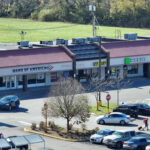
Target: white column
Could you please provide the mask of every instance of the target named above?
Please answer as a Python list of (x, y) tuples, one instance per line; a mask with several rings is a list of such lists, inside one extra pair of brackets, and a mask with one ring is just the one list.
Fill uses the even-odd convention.
[(50, 85), (50, 72), (47, 72), (46, 75), (46, 83), (44, 84), (49, 85)]

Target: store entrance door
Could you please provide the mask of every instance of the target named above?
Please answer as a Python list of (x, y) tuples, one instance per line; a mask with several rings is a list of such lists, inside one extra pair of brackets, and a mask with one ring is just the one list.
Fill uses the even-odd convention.
[(149, 68), (149, 64), (147, 63), (146, 62), (143, 66), (144, 77), (149, 77), (150, 76), (149, 73), (150, 75)]
[(6, 79), (6, 88), (9, 89), (15, 89), (15, 77), (13, 76), (7, 76)]

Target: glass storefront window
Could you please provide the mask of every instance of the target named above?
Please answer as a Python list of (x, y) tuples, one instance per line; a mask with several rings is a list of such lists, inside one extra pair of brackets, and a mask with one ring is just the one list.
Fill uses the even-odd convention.
[(51, 82), (56, 82), (57, 80), (57, 72), (52, 72), (51, 75)]
[(137, 74), (138, 72), (138, 65), (129, 65), (127, 66), (128, 74)]
[(45, 83), (45, 74), (43, 73), (39, 74), (37, 74), (37, 83)]
[(23, 82), (22, 75), (18, 76), (17, 75), (17, 79), (18, 85), (23, 85)]
[(6, 85), (6, 83), (4, 77), (0, 77), (0, 87), (5, 87)]
[(111, 67), (111, 76), (116, 76), (117, 72), (117, 68), (115, 67)]
[(36, 84), (36, 74), (32, 74), (27, 76), (28, 80), (28, 84)]

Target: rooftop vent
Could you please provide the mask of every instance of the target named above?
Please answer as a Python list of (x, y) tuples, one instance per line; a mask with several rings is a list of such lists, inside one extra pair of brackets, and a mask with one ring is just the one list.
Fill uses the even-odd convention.
[(29, 41), (20, 41), (19, 43), (18, 41), (18, 46), (19, 44), (18, 48), (27, 47), (32, 48), (32, 44), (29, 44)]
[(127, 33), (129, 34), (124, 34), (124, 39), (129, 40), (136, 40), (137, 38), (137, 33), (129, 33), (131, 34)]
[(53, 41), (40, 41), (40, 44), (49, 45), (53, 45)]
[(83, 44), (87, 43), (87, 39), (83, 38), (72, 38), (72, 44)]
[(68, 40), (60, 39), (56, 39), (56, 45), (61, 45), (59, 44), (68, 45)]
[(100, 40), (100, 37), (88, 37), (87, 40), (92, 43), (95, 42), (100, 42), (101, 38)]

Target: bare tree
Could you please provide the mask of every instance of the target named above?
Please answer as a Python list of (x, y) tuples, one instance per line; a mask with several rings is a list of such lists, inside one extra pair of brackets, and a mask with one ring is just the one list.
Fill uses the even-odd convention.
[(97, 105), (97, 111), (99, 111), (98, 104), (99, 101), (101, 101), (101, 93), (102, 91), (106, 91), (109, 87), (111, 87), (113, 83), (112, 82), (111, 80), (101, 79), (97, 79), (99, 80), (91, 81), (91, 83), (93, 87), (91, 88), (93, 88), (95, 92), (95, 96)]
[(49, 98), (48, 103), (48, 117), (52, 116), (55, 117), (62, 117), (66, 119), (67, 121), (67, 131), (69, 131), (69, 122), (70, 122), (72, 118), (76, 118), (79, 121), (85, 122), (87, 119), (89, 115), (89, 111), (88, 100), (86, 96), (79, 95), (79, 93), (83, 92), (84, 90), (80, 83), (77, 82), (77, 80), (70, 78), (66, 79), (60, 79), (57, 85), (52, 87), (50, 94), (51, 94), (55, 97)]
[(132, 84), (132, 81), (128, 79), (124, 79), (119, 76), (119, 74), (117, 74), (117, 77), (113, 79), (112, 78), (113, 85), (112, 83), (112, 87), (117, 89), (117, 105), (119, 105), (120, 99), (120, 93), (121, 89), (123, 89)]

